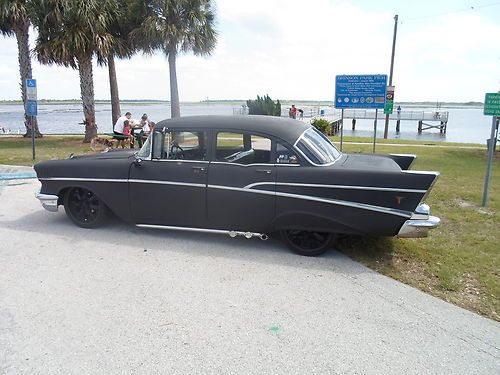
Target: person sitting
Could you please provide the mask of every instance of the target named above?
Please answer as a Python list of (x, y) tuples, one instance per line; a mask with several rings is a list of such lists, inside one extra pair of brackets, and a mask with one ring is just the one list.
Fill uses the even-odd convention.
[(133, 133), (134, 137), (137, 141), (138, 142), (138, 146), (141, 148), (145, 139), (149, 134), (151, 130), (150, 126), (150, 122), (148, 118), (148, 115), (144, 113), (141, 118), (141, 120), (135, 128), (134, 126)]

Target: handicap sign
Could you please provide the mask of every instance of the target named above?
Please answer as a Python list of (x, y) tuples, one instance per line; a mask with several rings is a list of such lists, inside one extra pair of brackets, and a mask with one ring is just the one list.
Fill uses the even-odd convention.
[(37, 101), (35, 100), (28, 100), (26, 106), (26, 115), (29, 116), (37, 116)]

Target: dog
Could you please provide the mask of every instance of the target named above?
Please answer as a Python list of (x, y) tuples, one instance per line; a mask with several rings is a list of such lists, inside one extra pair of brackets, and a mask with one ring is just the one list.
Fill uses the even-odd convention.
[(100, 137), (96, 137), (91, 140), (90, 148), (95, 152), (104, 151), (108, 151), (109, 149), (114, 147), (114, 145), (113, 141), (105, 138)]

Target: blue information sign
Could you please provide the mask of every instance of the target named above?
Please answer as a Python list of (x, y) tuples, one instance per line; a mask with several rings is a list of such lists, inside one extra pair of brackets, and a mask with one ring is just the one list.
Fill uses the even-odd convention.
[(387, 82), (387, 75), (336, 75), (335, 98), (335, 108), (362, 108), (383, 109), (385, 106)]
[(35, 100), (28, 100), (26, 106), (26, 115), (29, 116), (37, 116), (37, 101)]

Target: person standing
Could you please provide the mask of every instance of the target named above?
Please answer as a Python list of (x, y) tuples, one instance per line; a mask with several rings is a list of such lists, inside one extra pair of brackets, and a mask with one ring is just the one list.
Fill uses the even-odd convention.
[(113, 130), (114, 134), (113, 138), (118, 140), (118, 146), (122, 146), (123, 149), (125, 143), (125, 139), (128, 137), (124, 134), (124, 129), (130, 119), (132, 115), (129, 111), (123, 116), (119, 117), (114, 126)]
[(298, 111), (296, 107), (294, 106), (296, 105), (292, 105), (292, 107), (290, 111), (291, 113), (291, 117), (294, 119), (298, 118), (297, 117), (297, 111)]

